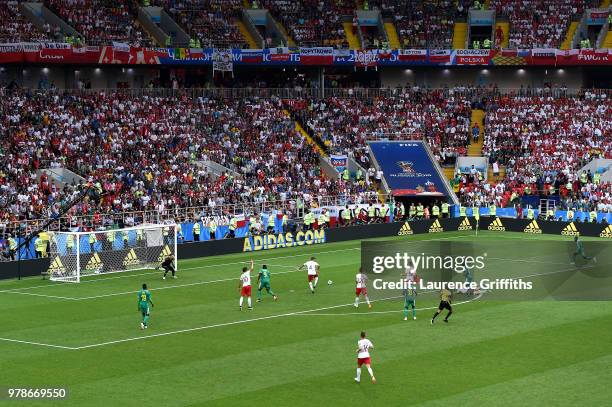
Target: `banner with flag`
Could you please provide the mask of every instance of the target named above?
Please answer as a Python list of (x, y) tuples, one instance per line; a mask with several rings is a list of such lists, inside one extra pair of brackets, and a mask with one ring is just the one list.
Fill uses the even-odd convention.
[(342, 49), (336, 50), (331, 47), (297, 48), (293, 47), (280, 47), (268, 49), (224, 49), (218, 50), (210, 48), (156, 48), (134, 47), (122, 42), (116, 42), (107, 46), (80, 46), (74, 47), (66, 43), (34, 43), (24, 42), (0, 44), (0, 64), (13, 63), (64, 64), (178, 65), (213, 65), (214, 71), (232, 72), (235, 64), (297, 66), (304, 65), (364, 67), (426, 65), (506, 65), (523, 66), (536, 65), (542, 66), (567, 65), (581, 66), (600, 65), (612, 65), (610, 50), (606, 49), (559, 50), (552, 48), (484, 50), (451, 50), (445, 49), (423, 50), (415, 49), (395, 50), (354, 50)]
[(398, 60), (408, 62), (426, 62), (427, 58), (427, 50), (421, 49), (403, 49), (398, 51)]
[(432, 64), (449, 64), (451, 61), (451, 50), (445, 50), (438, 49), (434, 50), (429, 50), (428, 61)]
[(213, 72), (217, 71), (226, 72), (233, 72), (233, 64), (232, 53), (231, 49), (213, 49)]
[(276, 48), (272, 48), (268, 49), (268, 50), (270, 57), (270, 61), (279, 62), (286, 62), (291, 60), (291, 55), (290, 51), (288, 47), (274, 47)]
[(313, 47), (311, 48), (300, 48), (300, 61), (302, 65), (329, 65), (333, 64), (334, 55), (334, 51), (332, 47)]
[(533, 65), (555, 65), (556, 63), (557, 50), (550, 48), (535, 48), (531, 50), (531, 54), (530, 63)]
[(378, 64), (378, 55), (377, 50), (355, 50), (355, 67), (363, 67), (367, 69), (369, 67), (376, 67)]
[(348, 156), (346, 155), (330, 155), (330, 160), (333, 167), (341, 174), (348, 165)]
[(263, 50), (259, 49), (244, 49), (240, 51), (240, 55), (239, 59), (242, 63), (251, 64), (257, 64), (262, 63), (264, 59), (263, 54)]
[(487, 49), (469, 49), (461, 50), (459, 49), (454, 51), (455, 55), (455, 64), (460, 65), (488, 65), (490, 62), (494, 51)]

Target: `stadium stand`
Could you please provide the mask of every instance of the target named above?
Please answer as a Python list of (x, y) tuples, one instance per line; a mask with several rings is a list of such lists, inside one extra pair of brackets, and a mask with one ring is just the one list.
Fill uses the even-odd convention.
[[(207, 1), (183, 0), (179, 1), (169, 0), (158, 0), (151, 3), (165, 8), (176, 22), (182, 26), (190, 36), (193, 41), (191, 45), (243, 48), (248, 48), (246, 41), (235, 23), (240, 17), (243, 5), (241, 0), (219, 0)], [(179, 44), (185, 46), (190, 44)]]
[(393, 18), (403, 48), (452, 48), (452, 36), (455, 18), (459, 13), (454, 1), (446, 0), (413, 0), (401, 2), (386, 0), (370, 2), (370, 8), (378, 8), (384, 17)]
[[(373, 188), (365, 182), (349, 183), (325, 177), (318, 165), (318, 155), (295, 131), (294, 121), (285, 113), (280, 99), (217, 99), (180, 97), (129, 96), (121, 93), (94, 92), (77, 95), (49, 92), (33, 94), (18, 91), (6, 94), (2, 101), (3, 122), (1, 140), (0, 188), (3, 192), (0, 204), (0, 219), (13, 220), (57, 216), (61, 205), (83, 190), (84, 185), (66, 185), (61, 187), (47, 178), (37, 178), (36, 169), (52, 167), (68, 167), (97, 185), (94, 193), (70, 211), (71, 216), (88, 215), (152, 209), (161, 211), (179, 207), (220, 206), (227, 204), (300, 199), (307, 204), (321, 196), (364, 194)], [(198, 161), (214, 160), (233, 171), (215, 179), (198, 165)]]
[(442, 163), (454, 163), (456, 155), (464, 155), (469, 138), (470, 99), (440, 90), (429, 91), (418, 88), (405, 88), (391, 96), (368, 99), (356, 97), (334, 97), (321, 101), (314, 100), (308, 106), (297, 113), (306, 127), (328, 147), (331, 152), (351, 154), (367, 167), (367, 157), (365, 145), (366, 140), (386, 137), (395, 138), (419, 135), (426, 138), (436, 158)]
[(342, 23), (342, 16), (353, 17), (355, 3), (347, 0), (302, 0), (298, 1), (284, 0), (264, 0), (262, 3), (285, 28), (298, 45), (306, 46), (319, 45), (332, 46), (347, 49), (348, 45)]
[(113, 42), (121, 42), (136, 46), (151, 46), (152, 42), (136, 20), (136, 14), (135, 4), (130, 1), (126, 2), (116, 2), (105, 0), (47, 0), (44, 4), (84, 37), (84, 41), (88, 44), (93, 45), (109, 44)]
[(24, 17), (19, 9), (19, 2), (11, 0), (0, 0), (0, 42), (6, 43), (47, 41), (56, 39), (60, 39), (59, 31), (56, 27), (52, 27), (48, 24), (44, 26), (44, 32), (39, 31), (36, 26), (29, 21)]
[(561, 193), (563, 207), (587, 209), (605, 207), (612, 204), (611, 185), (599, 183), (595, 174), (580, 172), (580, 168), (594, 158), (611, 158), (612, 152), (612, 102), (607, 94), (587, 91), (576, 96), (503, 96), (492, 98), (487, 105), (484, 150), (490, 161), (506, 166), (506, 177), (499, 182), (482, 183), (477, 179), (469, 180), (463, 175), (459, 188), (463, 202), (467, 205), (496, 202), (501, 208), (517, 201), (523, 195)]
[(497, 14), (505, 16), (509, 19), (510, 24), (509, 41), (509, 48), (554, 48), (559, 47), (565, 38), (565, 34), (574, 16), (582, 14), (587, 7), (597, 7), (597, 2), (586, 0), (555, 0), (551, 1), (537, 0), (491, 0), (490, 7), (495, 9)]

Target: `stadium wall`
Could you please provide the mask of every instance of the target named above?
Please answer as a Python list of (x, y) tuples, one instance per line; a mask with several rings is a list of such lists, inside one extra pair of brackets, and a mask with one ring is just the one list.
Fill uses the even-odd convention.
[[(570, 88), (592, 87), (598, 84), (609, 85), (596, 80), (598, 72), (608, 67), (500, 67), (496, 66), (486, 67), (463, 67), (459, 66), (439, 67), (415, 67), (406, 68), (392, 67), (380, 67), (377, 73), (382, 87), (393, 87), (409, 85), (416, 83), (422, 86), (437, 87), (459, 84), (470, 86), (495, 84), (500, 88), (505, 89), (525, 87), (543, 87), (547, 84), (564, 85)], [(58, 89), (73, 89), (78, 87), (78, 81), (90, 82), (93, 89), (111, 89), (122, 87), (137, 89), (146, 87), (150, 80), (172, 76), (173, 70), (179, 68), (159, 67), (126, 67), (107, 65), (98, 67), (70, 65), (7, 65), (0, 68), (0, 79), (7, 84), (13, 80), (22, 87), (36, 89), (45, 81), (48, 87), (52, 82)], [(252, 76), (253, 71), (268, 75), (283, 75), (282, 71), (283, 67), (236, 67), (235, 72), (236, 78)], [(202, 77), (202, 67), (179, 67), (188, 79), (190, 70), (199, 77)], [(299, 67), (300, 71), (312, 79), (316, 78), (317, 70), (309, 67)], [(337, 71), (345, 70), (348, 75), (357, 75), (363, 72), (355, 73), (351, 67), (341, 68)], [(209, 72), (203, 75), (210, 81)]]
[(465, 84), (485, 86), (491, 84), (495, 84), (501, 89), (527, 87), (542, 87), (546, 84), (564, 85), (570, 88), (580, 88), (588, 85), (589, 80), (585, 78), (584, 69), (580, 67), (559, 68), (555, 67), (517, 67), (435, 67), (421, 68), (417, 67), (403, 68), (390, 67), (380, 70), (381, 86), (397, 87), (415, 83), (423, 86), (427, 86), (436, 88), (448, 86), (452, 84)]
[[(416, 234), (440, 234), (445, 232), (468, 231), (476, 231), (476, 218), (449, 218), (447, 219), (433, 219), (335, 228), (323, 230), (292, 233), (283, 233), (261, 236), (187, 243), (179, 244), (178, 249), (179, 259), (183, 259), (237, 253), (279, 249), (287, 247), (314, 246), (343, 241), (398, 236), (407, 237)], [(478, 223), (479, 230), (502, 232), (515, 232), (527, 234), (547, 234), (571, 237), (576, 235), (612, 239), (612, 225), (598, 223), (566, 222), (492, 217), (481, 217)], [(6, 279), (39, 275), (49, 269), (49, 258), (24, 261), (20, 265), (16, 262), (0, 262), (0, 279)]]

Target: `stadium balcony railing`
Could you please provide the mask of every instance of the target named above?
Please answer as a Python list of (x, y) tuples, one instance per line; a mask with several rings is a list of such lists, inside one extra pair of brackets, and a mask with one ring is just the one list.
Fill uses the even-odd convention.
[[(153, 97), (168, 97), (243, 98), (254, 97), (263, 98), (276, 97), (284, 99), (293, 99), (308, 98), (315, 99), (324, 97), (368, 99), (397, 96), (407, 89), (417, 89), (396, 87), (391, 88), (253, 88), (182, 88), (178, 89), (164, 88), (92, 89), (65, 89), (45, 90), (41, 92), (53, 92), (60, 94), (87, 95), (93, 95), (102, 93), (124, 95), (134, 97), (146, 96)], [(605, 95), (612, 97), (612, 89), (551, 88), (491, 88), (469, 87), (458, 87), (456, 88), (419, 88), (420, 91), (441, 91), (446, 98), (452, 96), (469, 98), (502, 96), (549, 97), (558, 97), (579, 96), (586, 91), (598, 95)]]
[[(368, 199), (362, 195), (353, 195), (351, 196), (327, 196), (317, 197), (308, 203), (301, 200), (291, 199), (283, 201), (264, 201), (257, 203), (252, 203), (217, 205), (213, 207), (207, 206), (185, 207), (161, 210), (130, 211), (106, 214), (92, 215), (82, 215), (58, 218), (49, 224), (46, 230), (53, 231), (67, 231), (74, 227), (92, 229), (122, 224), (126, 226), (136, 226), (142, 224), (160, 224), (170, 220), (179, 223), (210, 216), (223, 216), (230, 217), (234, 215), (244, 215), (249, 216), (256, 213), (263, 213), (275, 210), (290, 211), (292, 220), (299, 220), (303, 218), (305, 211), (311, 208), (326, 206), (343, 206), (349, 204), (365, 203)], [(32, 219), (34, 220), (0, 221), (0, 236), (10, 233), (16, 236), (25, 236), (40, 229), (49, 219)], [(383, 196), (385, 200), (391, 196)], [(378, 200), (380, 195), (375, 195)]]

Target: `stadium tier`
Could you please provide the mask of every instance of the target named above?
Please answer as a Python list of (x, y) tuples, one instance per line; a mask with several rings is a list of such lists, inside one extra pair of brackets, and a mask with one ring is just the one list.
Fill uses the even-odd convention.
[[(7, 93), (1, 102), (4, 115), (2, 130), (2, 219), (14, 221), (58, 216), (61, 206), (79, 194), (87, 181), (95, 181), (98, 191), (69, 211), (68, 216), (99, 215), (123, 212), (264, 202), (302, 200), (307, 205), (318, 196), (367, 196), (376, 184), (364, 179), (329, 179), (319, 165), (320, 155), (296, 128), (296, 120), (311, 138), (329, 153), (352, 157), (370, 172), (367, 140), (425, 138), (439, 164), (455, 165), (456, 157), (465, 155), (470, 142), (472, 108), (468, 95), (461, 90), (430, 90), (408, 88), (394, 91), (392, 95), (364, 99), (352, 96), (304, 100), (295, 104), (275, 98), (233, 98), (132, 96), (128, 93), (96, 92), (77, 93), (16, 91)], [(484, 205), (495, 201), (501, 207), (510, 205), (519, 196), (562, 191), (565, 207), (610, 205), (610, 185), (589, 180), (588, 185), (580, 180), (580, 168), (594, 157), (610, 158), (612, 154), (612, 104), (606, 95), (586, 92), (578, 96), (531, 96), (499, 95), (484, 99), (486, 112), (483, 151), (491, 163), (505, 168), (505, 179), (486, 182), (473, 177), (456, 180), (456, 189), (463, 203)], [(39, 169), (69, 168), (82, 177), (82, 181), (59, 185)], [(222, 165), (227, 172), (222, 177), (213, 177), (202, 164), (210, 161)]]
[(284, 0), (265, 0), (261, 3), (272, 13), (273, 17), (286, 27), (289, 35), (298, 45), (311, 46), (321, 45), (347, 48), (348, 45), (343, 25), (343, 16), (353, 17), (355, 3), (347, 0), (302, 0), (298, 1)]
[[(27, 93), (14, 92), (2, 99), (2, 111), (6, 113), (2, 129), (2, 180), (3, 198), (1, 219), (12, 217), (34, 219), (43, 216), (56, 216), (61, 205), (79, 193), (84, 185), (68, 184), (60, 188), (45, 177), (37, 178), (37, 169), (63, 167), (72, 169), (86, 180), (94, 180), (98, 185), (100, 195), (73, 207), (69, 215), (162, 209), (248, 203), (269, 200), (285, 201), (300, 198), (307, 202), (317, 196), (367, 192), (368, 187), (359, 183), (352, 184), (325, 177), (318, 165), (318, 158), (313, 149), (296, 131), (294, 121), (287, 115), (279, 99), (190, 99), (186, 97), (131, 97), (116, 93), (92, 92), (86, 96), (48, 92)], [(229, 172), (214, 180), (202, 165), (210, 160), (224, 166)]]
[(0, 43), (27, 42), (35, 42), (42, 41), (59, 40), (57, 28), (47, 24), (42, 27), (43, 31), (38, 30), (38, 28), (22, 14), (19, 8), (19, 2), (11, 0), (2, 0), (0, 3)]
[(225, 48), (245, 48), (246, 41), (235, 23), (241, 19), (243, 3), (241, 0), (188, 1), (158, 0), (151, 3), (163, 7), (185, 30), (190, 37), (191, 43), (181, 45), (194, 48), (214, 46)]
[[(474, 40), (481, 46), (486, 38), (489, 46), (524, 49), (557, 48), (566, 42), (564, 49), (578, 47), (585, 38), (593, 39), (592, 49), (605, 42), (590, 27), (601, 29), (607, 16), (605, 5), (593, 0), (518, 1), (500, 0), (485, 1), (417, 0), (400, 1), (382, 0), (358, 2), (346, 0), (268, 0), (249, 2), (238, 0), (193, 1), (155, 0), (116, 2), (101, 0), (47, 0), (41, 3), (10, 0), (2, 0), (0, 41), (7, 43), (56, 40), (76, 44), (98, 45), (118, 43), (139, 46), (245, 48), (298, 45), (303, 47), (330, 46), (336, 48), (367, 49), (401, 48), (406, 49), (444, 49), (472, 47)], [(506, 35), (499, 24), (509, 26), (508, 39), (494, 37)], [(595, 18), (588, 13), (591, 9), (602, 15)], [(576, 23), (586, 20), (575, 35)]]
[(151, 46), (152, 42), (150, 38), (142, 29), (136, 19), (135, 2), (130, 1), (124, 2), (119, 2), (103, 0), (48, 0), (43, 3), (79, 33), (74, 39), (75, 43), (85, 43), (91, 45), (108, 44), (114, 42), (121, 42), (141, 46)]
[(581, 0), (517, 0), (491, 0), (490, 5), (498, 15), (507, 17), (510, 24), (509, 46), (513, 48), (556, 48), (560, 46), (564, 39), (571, 21), (579, 19), (586, 8), (599, 6), (599, 1)]

